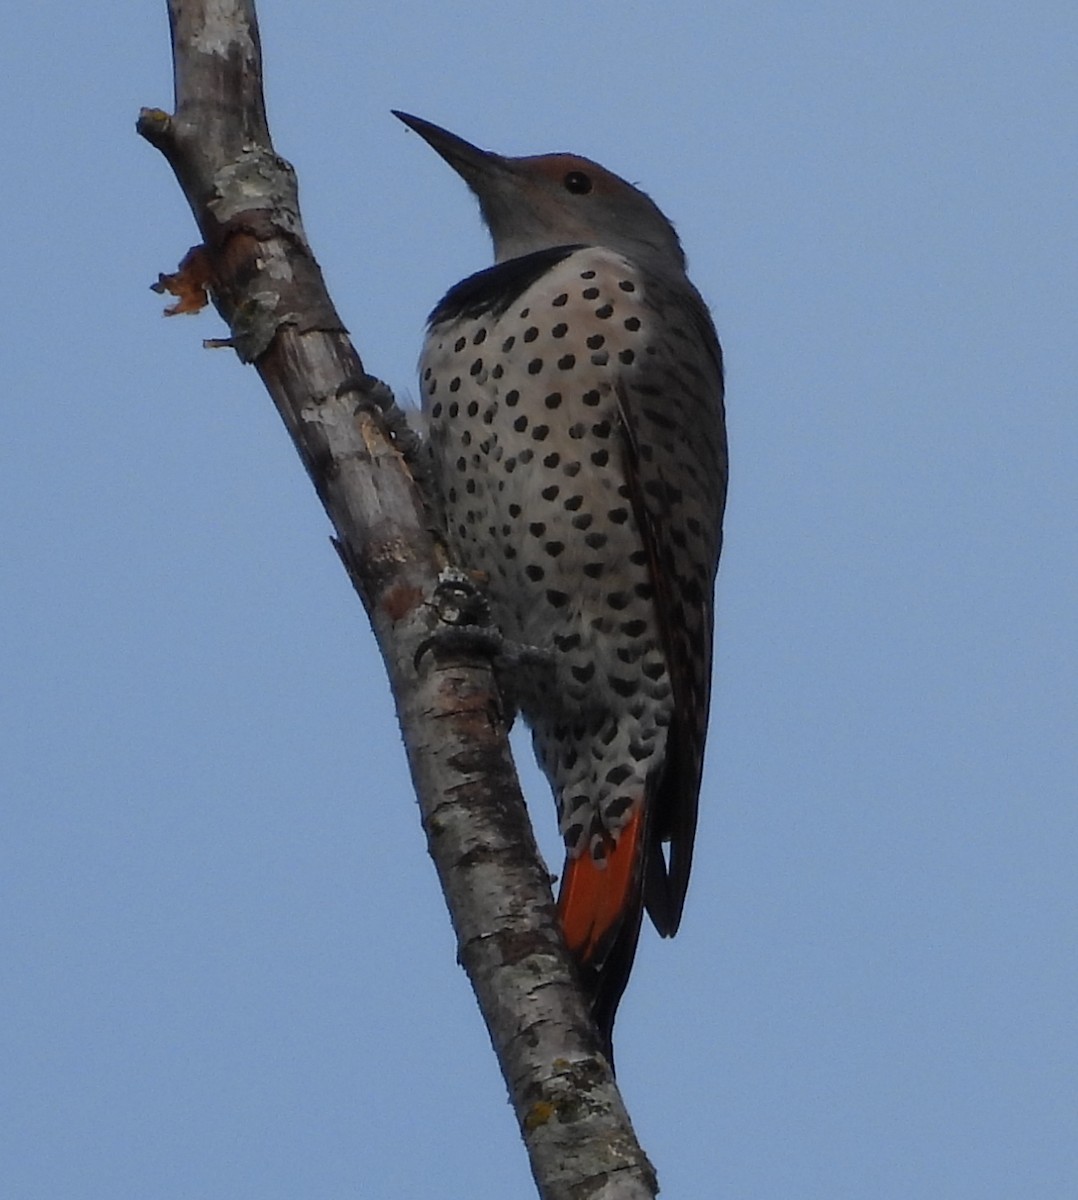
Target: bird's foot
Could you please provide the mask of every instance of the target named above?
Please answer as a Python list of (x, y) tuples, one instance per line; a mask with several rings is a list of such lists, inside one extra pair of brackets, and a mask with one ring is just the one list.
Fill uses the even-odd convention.
[(432, 598), (432, 605), (442, 626), (422, 642), (415, 654), (416, 666), (428, 651), (436, 650), (448, 653), (477, 654), (491, 661), (503, 691), (511, 693), (514, 674), (521, 671), (548, 671), (554, 669), (553, 653), (545, 648), (513, 642), (508, 639), (493, 625), (489, 605), (481, 587), (487, 577), (448, 566), (441, 573)]
[(415, 651), (414, 662), (417, 667), (423, 656), (430, 651), (464, 654), (478, 654), (494, 661), (504, 640), (492, 624), (489, 605), (481, 589), (483, 579), (455, 567), (446, 567), (441, 571), (431, 599), (431, 606), (439, 624)]

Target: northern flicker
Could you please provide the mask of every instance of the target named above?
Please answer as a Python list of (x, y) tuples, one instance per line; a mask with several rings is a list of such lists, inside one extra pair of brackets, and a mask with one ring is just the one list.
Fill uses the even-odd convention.
[(647, 195), (592, 161), (568, 153), (516, 158), (489, 153), (420, 118), (397, 112), (465, 181), (476, 196), (494, 244), (495, 264), (457, 283), (433, 309), (420, 362), (421, 389), (448, 544), (457, 565), (485, 576), (494, 621), (507, 642), (541, 650), (513, 672), (511, 695), (532, 731), (536, 756), (552, 787), (567, 855), (557, 904), (566, 942), (577, 964), (608, 1054), (615, 1012), (632, 967), (644, 906), (661, 936), (673, 936), (681, 919), (692, 857), (710, 693), (714, 590), (727, 481), (721, 351), (708, 310), (685, 274), (685, 258), (673, 226)]

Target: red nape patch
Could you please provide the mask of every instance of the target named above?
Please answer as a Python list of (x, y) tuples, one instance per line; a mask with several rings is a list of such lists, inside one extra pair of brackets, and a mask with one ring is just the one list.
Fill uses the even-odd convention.
[(638, 872), (640, 841), (643, 825), (643, 805), (640, 805), (615, 842), (613, 838), (606, 839), (606, 856), (600, 866), (587, 849), (576, 858), (567, 859), (558, 901), (559, 916), (567, 946), (580, 963), (584, 964), (605, 947), (630, 905), (634, 887), (639, 885)]

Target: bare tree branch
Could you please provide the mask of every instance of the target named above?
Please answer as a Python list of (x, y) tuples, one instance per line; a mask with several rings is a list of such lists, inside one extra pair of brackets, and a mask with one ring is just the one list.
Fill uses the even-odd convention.
[(654, 1172), (639, 1146), (579, 993), (557, 928), (548, 878), (535, 845), (506, 742), (506, 720), (487, 657), (471, 643), (433, 635), (474, 618), (475, 594), (464, 579), (443, 572), (444, 557), (409, 465), (410, 436), (386, 386), (366, 374), (329, 297), (300, 220), (294, 172), (272, 147), (263, 103), (260, 44), (253, 0), (169, 0), (175, 87), (174, 113), (143, 109), (137, 129), (170, 163), (198, 224), (203, 243), (161, 287), (181, 294), (180, 310), (197, 308), (204, 285), (231, 332), (230, 342), (244, 362), (253, 363), (273, 399), (333, 524), (340, 556), (367, 610), (388, 670), (427, 837), (458, 938), (459, 957), (472, 982), (511, 1096), (543, 1200), (647, 1200), (658, 1192)]

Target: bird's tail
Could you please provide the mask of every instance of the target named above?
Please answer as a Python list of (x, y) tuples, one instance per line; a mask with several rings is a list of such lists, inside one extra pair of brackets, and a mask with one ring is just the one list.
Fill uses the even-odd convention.
[(582, 980), (591, 998), (592, 1015), (608, 1059), (613, 1066), (612, 1031), (617, 1008), (627, 983), (635, 955), (643, 911), (643, 864), (646, 826), (645, 805), (641, 804), (616, 839), (607, 840), (604, 857), (597, 861), (588, 849), (566, 861), (558, 902), (559, 915), (566, 943), (576, 963)]

